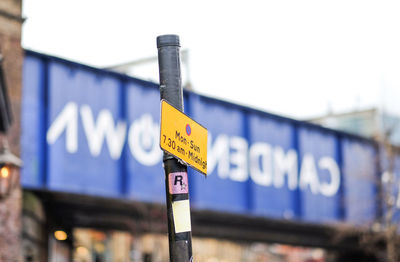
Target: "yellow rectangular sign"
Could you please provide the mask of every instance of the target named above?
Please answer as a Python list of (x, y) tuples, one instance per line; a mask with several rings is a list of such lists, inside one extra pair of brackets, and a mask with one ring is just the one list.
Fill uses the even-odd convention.
[(207, 129), (202, 126), (164, 100), (161, 100), (161, 122), (160, 143), (160, 147), (164, 150), (185, 162), (207, 176), (207, 136), (208, 134)]

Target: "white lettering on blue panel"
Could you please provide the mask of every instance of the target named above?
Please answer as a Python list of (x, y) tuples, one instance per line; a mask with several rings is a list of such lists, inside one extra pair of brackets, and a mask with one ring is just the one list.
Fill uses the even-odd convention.
[[(229, 136), (225, 134), (219, 134), (212, 144), (212, 135), (209, 133), (208, 158), (208, 175), (216, 170), (219, 178), (240, 182), (245, 182), (250, 178), (255, 184), (266, 187), (281, 188), (285, 186), (290, 190), (309, 190), (314, 194), (320, 194), (327, 197), (335, 196), (339, 190), (341, 181), (340, 168), (333, 157), (323, 156), (318, 159), (308, 152), (300, 159), (297, 152), (293, 149), (285, 150), (279, 146), (273, 146), (264, 142), (256, 142), (249, 145), (245, 138), (238, 136)], [(88, 105), (81, 105), (79, 112), (77, 103), (69, 102), (56, 117), (50, 126), (47, 133), (47, 143), (52, 146), (65, 132), (65, 143), (66, 151), (72, 154), (78, 152), (78, 118), (81, 117), (83, 128), (90, 152), (93, 157), (97, 157), (103, 149), (104, 139), (106, 142), (110, 157), (115, 160), (120, 158), (124, 144), (128, 143), (132, 157), (145, 166), (153, 166), (159, 164), (162, 159), (162, 152), (158, 146), (159, 136), (159, 123), (155, 122), (150, 114), (146, 113), (131, 123), (128, 131), (126, 121), (115, 121), (110, 110), (105, 109), (101, 110), (95, 119), (91, 109)], [(329, 176), (328, 181), (321, 181), (318, 170), (326, 172)], [(300, 160), (300, 169), (297, 167)]]

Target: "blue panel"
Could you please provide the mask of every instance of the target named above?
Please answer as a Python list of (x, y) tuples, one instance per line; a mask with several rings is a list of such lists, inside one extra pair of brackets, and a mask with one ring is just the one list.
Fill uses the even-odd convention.
[[(222, 211), (239, 212), (245, 212), (247, 209), (247, 186), (245, 182), (248, 178), (247, 167), (243, 166), (243, 160), (238, 155), (243, 149), (246, 159), (247, 149), (247, 142), (244, 136), (243, 127), (243, 112), (234, 107), (222, 105), (194, 95), (190, 97), (190, 111), (193, 118), (204, 126), (208, 128), (209, 135), (208, 160), (209, 176), (206, 178), (200, 174), (196, 174), (190, 177), (193, 184), (194, 192), (192, 192), (193, 206), (200, 208), (213, 209)], [(244, 172), (241, 172), (243, 167)]]
[(393, 215), (393, 222), (397, 224), (400, 220), (400, 172), (400, 155), (394, 155), (394, 163), (393, 167), (394, 175), (393, 189), (392, 194), (395, 200), (394, 207), (395, 205), (395, 211)]
[(304, 220), (311, 222), (331, 222), (339, 219), (338, 214), (340, 207), (340, 187), (334, 186), (338, 178), (340, 186), (340, 168), (337, 164), (336, 139), (332, 132), (325, 132), (312, 128), (299, 128), (299, 154), (301, 161), (299, 173), (299, 187), (301, 191), (301, 213)]
[[(280, 218), (293, 218), (295, 214), (297, 179), (297, 161), (296, 157), (290, 158), (290, 152), (295, 153), (292, 139), (293, 135), (293, 128), (288, 121), (278, 121), (272, 118), (266, 118), (263, 115), (254, 113), (249, 115), (249, 132), (250, 136), (249, 163), (249, 168), (252, 198), (252, 212), (257, 215), (263, 215)], [(294, 175), (295, 178), (291, 177), (292, 181), (289, 181), (289, 177)], [(295, 168), (293, 174), (291, 168)]]
[(377, 202), (377, 185), (379, 181), (377, 174), (376, 162), (378, 157), (374, 147), (368, 143), (364, 143), (344, 138), (342, 147), (343, 149), (343, 183), (345, 187), (345, 204), (346, 208), (345, 217), (347, 222), (359, 225), (366, 225), (372, 223), (377, 211), (376, 200)]
[(42, 98), (42, 91), (44, 87), (44, 63), (39, 58), (33, 57), (28, 57), (24, 59), (23, 76), (23, 91), (22, 104), (21, 127), (21, 156), (24, 163), (21, 173), (21, 182), (23, 186), (30, 187), (42, 187), (44, 171), (42, 166), (43, 160), (43, 145), (41, 142), (43, 136), (41, 128), (41, 123), (43, 119), (41, 115), (44, 106), (44, 102)]
[[(382, 199), (379, 201), (382, 206), (382, 214), (384, 217), (392, 215), (393, 216), (392, 221), (396, 223), (400, 220), (400, 197), (399, 193), (400, 185), (400, 155), (395, 154), (395, 151), (391, 152), (388, 152), (388, 148), (382, 147), (380, 148), (381, 152), (382, 190)], [(389, 213), (389, 201), (391, 197), (393, 201), (392, 214)]]
[[(64, 130), (56, 141), (48, 147), (48, 186), (55, 190), (114, 196), (119, 196), (118, 171), (118, 162), (112, 159), (109, 144), (117, 144), (113, 140), (108, 144), (102, 135), (104, 129), (114, 130), (118, 119), (119, 101), (118, 89), (119, 83), (115, 78), (104, 75), (99, 75), (87, 70), (72, 67), (53, 61), (49, 66), (49, 125), (55, 126), (56, 117), (60, 118), (64, 112), (64, 119), (71, 130), (62, 125)], [(68, 151), (67, 136), (74, 145), (75, 135), (79, 139), (75, 149), (73, 145)]]
[[(377, 205), (378, 164), (375, 145), (369, 141), (326, 129), (306, 123), (268, 114), (225, 102), (185, 92), (185, 111), (195, 120), (207, 128), (209, 132), (208, 159), (209, 174), (207, 178), (189, 168), (190, 191), (193, 208), (245, 214), (280, 219), (288, 219), (315, 223), (346, 222), (359, 225), (371, 224), (380, 209)], [(28, 52), (24, 65), (21, 145), (24, 164), (22, 172), (22, 182), (25, 187), (43, 188), (49, 190), (71, 192), (157, 203), (165, 203), (164, 172), (162, 166), (162, 153), (159, 147), (160, 100), (157, 85), (117, 74), (38, 54)], [(395, 162), (396, 177), (400, 176), (400, 155)], [(387, 157), (382, 157), (382, 166), (387, 165)]]
[(129, 183), (128, 187), (129, 197), (139, 200), (157, 202), (164, 202), (165, 198), (164, 171), (162, 167), (162, 152), (159, 146), (160, 100), (159, 89), (153, 84), (144, 86), (144, 85), (132, 81), (127, 86), (127, 118), (130, 125), (127, 142), (129, 149), (126, 153), (129, 160), (127, 164), (127, 171), (129, 175)]

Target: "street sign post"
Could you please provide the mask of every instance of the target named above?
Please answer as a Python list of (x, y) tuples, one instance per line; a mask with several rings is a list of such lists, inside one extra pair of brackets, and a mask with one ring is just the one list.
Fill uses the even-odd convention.
[[(189, 195), (188, 188), (189, 188), (187, 172), (187, 166), (173, 156), (181, 154), (183, 151), (177, 152), (178, 140), (175, 138), (176, 132), (182, 132), (179, 136), (185, 132), (192, 133), (193, 122), (182, 122), (190, 125), (182, 130), (180, 126), (175, 126), (172, 122), (179, 119), (183, 120), (182, 115), (176, 119), (164, 118), (164, 126), (166, 126), (162, 134), (166, 136), (160, 138), (165, 140), (160, 144), (166, 148), (163, 159), (165, 174), (166, 197), (168, 221), (169, 250), (171, 262), (193, 262)], [(180, 48), (179, 37), (175, 35), (165, 35), (157, 37), (157, 41), (160, 81), (160, 96), (161, 96), (164, 113), (173, 114), (173, 118), (177, 116), (177, 111), (183, 111), (183, 93), (181, 83), (181, 79), (179, 49)], [(178, 146), (182, 147), (183, 142), (181, 141)], [(171, 107), (177, 108), (172, 111)], [(170, 105), (164, 102), (167, 101)]]

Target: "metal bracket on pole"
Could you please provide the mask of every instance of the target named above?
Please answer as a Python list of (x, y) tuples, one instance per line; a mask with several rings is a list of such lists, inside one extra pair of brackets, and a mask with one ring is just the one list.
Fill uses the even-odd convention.
[[(165, 173), (166, 199), (167, 204), (168, 222), (169, 247), (170, 259), (171, 262), (193, 262), (192, 251), (192, 241), (190, 215), (189, 197), (188, 188), (187, 166), (182, 163), (168, 153), (164, 152), (163, 160)], [(179, 54), (180, 44), (178, 35), (162, 35), (157, 38), (158, 57), (160, 82), (160, 97), (176, 108), (183, 112), (183, 92), (181, 84), (180, 55)], [(181, 189), (176, 189), (177, 184)]]

